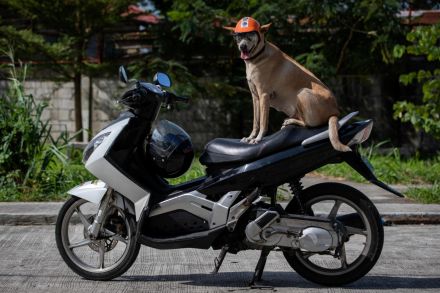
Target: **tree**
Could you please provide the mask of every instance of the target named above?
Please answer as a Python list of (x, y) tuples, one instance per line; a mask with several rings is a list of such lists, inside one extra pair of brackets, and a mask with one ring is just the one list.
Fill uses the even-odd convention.
[[(221, 92), (222, 86), (215, 92), (210, 92), (210, 96), (217, 98), (224, 107), (222, 111), (229, 113), (227, 122), (237, 127), (224, 127), (225, 131), (231, 131), (222, 135), (241, 136), (246, 134), (238, 132), (250, 126), (252, 119), (250, 113), (252, 108), (250, 96), (245, 78), (245, 67), (240, 59), (233, 38), (221, 26), (232, 25), (242, 17), (253, 16), (263, 24), (271, 22), (273, 24), (266, 38), (275, 44), (288, 54), (310, 69), (323, 81), (327, 82), (337, 74), (374, 74), (392, 71), (392, 64), (387, 63), (392, 57), (392, 47), (403, 38), (402, 27), (396, 15), (400, 8), (398, 0), (323, 1), (319, 0), (298, 0), (294, 1), (282, 0), (267, 1), (257, 0), (248, 1), (236, 0), (230, 1), (200, 0), (153, 1), (164, 18), (160, 28), (160, 57), (166, 60), (172, 59), (185, 65), (193, 75), (215, 84), (234, 86), (236, 90), (230, 95)], [(275, 111), (271, 114), (270, 131), (278, 130), (284, 115)]]
[[(132, 1), (122, 0), (95, 0), (91, 1), (85, 0), (56, 0), (48, 1), (26, 0), (21, 1), (13, 0), (2, 0), (1, 5), (4, 9), (2, 15), (19, 15), (26, 20), (23, 27), (19, 28), (11, 25), (3, 25), (0, 29), (0, 38), (3, 38), (3, 42), (13, 42), (16, 47), (17, 58), (27, 59), (38, 58), (50, 61), (48, 65), (66, 80), (73, 80), (74, 84), (75, 125), (76, 131), (82, 130), (81, 93), (81, 76), (95, 67), (87, 60), (86, 49), (92, 37), (99, 36), (105, 28), (115, 25), (121, 21), (121, 15)], [(45, 37), (49, 31), (53, 37), (49, 42)], [(78, 139), (83, 140), (83, 134), (79, 131)]]
[(253, 16), (262, 23), (271, 22), (273, 25), (268, 38), (291, 56), (296, 57), (318, 75), (329, 75), (348, 73), (380, 73), (392, 58), (392, 51), (394, 44), (401, 38), (403, 30), (396, 15), (400, 8), (400, 1), (394, 0), (369, 0), (351, 1), (339, 0), (333, 1), (311, 0), (302, 0), (292, 1), (284, 0), (264, 1), (260, 0), (248, 1), (223, 1), (179, 0), (177, 1), (159, 1), (166, 4), (157, 4), (174, 25), (174, 29), (180, 32), (180, 39), (190, 46), (195, 45), (196, 52), (214, 42), (221, 48), (234, 46), (232, 40), (221, 28), (222, 25), (230, 25), (244, 16)]
[[(430, 134), (435, 138), (440, 139), (440, 68), (434, 68), (430, 70), (423, 69), (405, 74), (400, 76), (400, 82), (405, 85), (416, 83), (421, 85), (422, 91), (421, 103), (416, 103), (408, 101), (401, 101), (394, 104), (394, 118), (399, 119), (404, 122), (410, 122), (417, 130), (421, 129)], [(411, 43), (410, 45), (396, 45), (394, 49), (394, 54), (397, 58), (401, 58), (405, 53), (415, 56), (425, 56), (427, 61), (431, 62), (437, 67), (440, 60), (440, 47), (438, 46), (440, 38), (440, 24), (431, 26), (417, 27), (406, 36), (407, 41)]]

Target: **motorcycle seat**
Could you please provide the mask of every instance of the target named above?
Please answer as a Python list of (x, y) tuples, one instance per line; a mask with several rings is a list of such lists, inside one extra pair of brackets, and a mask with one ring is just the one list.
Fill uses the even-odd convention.
[[(228, 166), (232, 165), (243, 164), (286, 149), (297, 146), (301, 144), (303, 147), (328, 138), (328, 125), (324, 125), (320, 127), (311, 128), (301, 127), (294, 125), (289, 125), (275, 133), (265, 137), (257, 144), (250, 144), (241, 142), (240, 139), (217, 138), (209, 142), (206, 146), (199, 160), (202, 165), (209, 166)], [(349, 114), (338, 121), (339, 129), (351, 119), (359, 113), (357, 111)]]
[(241, 163), (246, 163), (260, 158), (301, 144), (306, 139), (327, 130), (328, 126), (313, 128), (306, 128), (293, 125), (289, 125), (271, 135), (265, 137), (257, 144), (250, 144), (242, 142), (238, 139), (222, 138), (217, 138), (211, 141), (206, 145), (202, 154), (199, 160), (204, 166), (221, 165), (233, 165)]

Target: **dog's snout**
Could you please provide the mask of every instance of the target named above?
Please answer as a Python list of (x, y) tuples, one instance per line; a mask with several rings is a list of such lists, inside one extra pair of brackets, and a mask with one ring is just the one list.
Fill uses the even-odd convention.
[(239, 45), (239, 49), (242, 51), (247, 51), (247, 45), (242, 43), (242, 44)]

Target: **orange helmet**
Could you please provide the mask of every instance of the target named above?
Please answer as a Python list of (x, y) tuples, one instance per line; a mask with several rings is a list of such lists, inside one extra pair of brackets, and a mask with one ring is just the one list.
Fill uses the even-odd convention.
[(236, 33), (243, 33), (257, 31), (255, 32), (260, 32), (260, 23), (251, 17), (243, 17), (236, 25), (234, 31)]

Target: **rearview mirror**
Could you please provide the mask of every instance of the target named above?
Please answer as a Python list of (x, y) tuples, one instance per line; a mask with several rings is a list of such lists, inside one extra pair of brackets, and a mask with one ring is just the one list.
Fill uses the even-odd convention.
[(126, 71), (123, 65), (122, 64), (119, 68), (119, 77), (120, 81), (124, 82), (125, 83), (129, 82), (128, 81), (128, 79)]
[(154, 76), (153, 78), (153, 82), (157, 85), (160, 85), (166, 87), (171, 87), (171, 80), (169, 76), (165, 73), (161, 72), (157, 72)]

